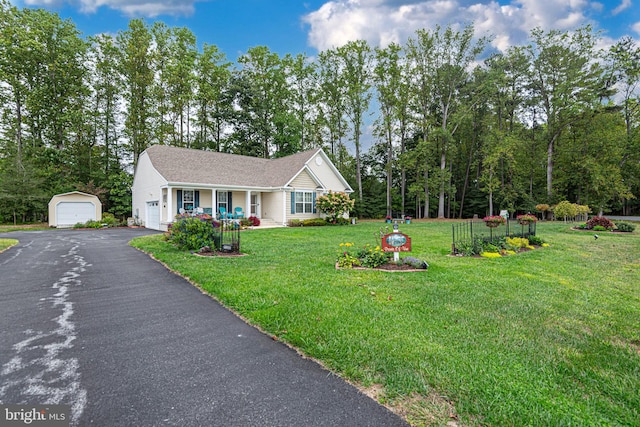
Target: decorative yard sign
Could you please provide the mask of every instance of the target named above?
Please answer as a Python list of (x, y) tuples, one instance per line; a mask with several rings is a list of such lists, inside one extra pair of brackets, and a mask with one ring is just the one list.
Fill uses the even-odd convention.
[(383, 236), (382, 241), (382, 250), (385, 252), (411, 252), (411, 238), (403, 233), (398, 232), (394, 232)]
[(381, 247), (384, 252), (393, 252), (395, 261), (399, 261), (399, 252), (411, 252), (411, 238), (405, 234), (398, 232), (400, 231), (395, 231), (392, 233), (387, 234), (382, 237), (382, 242)]
[(393, 233), (385, 234), (382, 238), (382, 250), (385, 252), (393, 252), (393, 261), (400, 261), (400, 252), (411, 252), (411, 237), (410, 237), (403, 233), (401, 233), (394, 227)]

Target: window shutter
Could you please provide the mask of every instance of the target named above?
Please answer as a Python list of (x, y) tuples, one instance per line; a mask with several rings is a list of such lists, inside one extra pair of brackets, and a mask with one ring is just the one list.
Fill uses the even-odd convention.
[(296, 213), (295, 206), (296, 206), (295, 201), (295, 191), (292, 191), (291, 194), (291, 214), (295, 214)]
[(232, 193), (233, 192), (229, 191), (227, 193), (227, 211), (228, 213), (232, 213), (233, 212), (232, 197)]
[(313, 192), (312, 195), (312, 200), (313, 206), (312, 211), (315, 215), (317, 213), (316, 208), (316, 192)]
[(197, 189), (194, 193), (194, 208), (199, 207), (200, 207), (199, 196), (199, 192)]
[(177, 211), (178, 215), (180, 213), (180, 209), (182, 209), (183, 205), (182, 190), (177, 190), (177, 196), (178, 202), (177, 207)]

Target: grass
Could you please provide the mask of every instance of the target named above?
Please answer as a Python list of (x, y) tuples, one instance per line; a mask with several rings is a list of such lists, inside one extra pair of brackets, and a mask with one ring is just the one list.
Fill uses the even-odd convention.
[(353, 242), (358, 246), (378, 241), (373, 237), (384, 223), (366, 221), (355, 226), (256, 230), (242, 233), (242, 249), (248, 256), (237, 258), (200, 258), (173, 248), (157, 236), (142, 237), (131, 242), (184, 275), (253, 324), (304, 352), (374, 395), (415, 425), (443, 425), (452, 418), (464, 425), (640, 425), (640, 240), (639, 234), (601, 233), (597, 240), (589, 233), (571, 231), (562, 223), (539, 223), (538, 234), (552, 246), (503, 258), (487, 259), (448, 256), (451, 244), (451, 223), (414, 221), (399, 228), (412, 237), (412, 256), (427, 260), (431, 268), (425, 273), (387, 273), (376, 271), (335, 270), (334, 265), (340, 242)]
[(0, 252), (2, 252), (7, 249), (17, 244), (19, 240), (12, 239), (0, 238)]
[(8, 232), (13, 231), (31, 231), (48, 229), (49, 227), (47, 223), (35, 223), (31, 224), (22, 224), (18, 225), (8, 224), (0, 224), (0, 233)]

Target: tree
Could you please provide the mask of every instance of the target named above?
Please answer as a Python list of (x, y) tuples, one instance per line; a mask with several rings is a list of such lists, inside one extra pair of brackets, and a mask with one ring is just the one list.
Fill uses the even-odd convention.
[(545, 136), (547, 151), (546, 189), (548, 199), (553, 198), (553, 178), (556, 147), (562, 133), (587, 111), (593, 110), (600, 99), (603, 87), (603, 73), (599, 63), (594, 61), (598, 56), (594, 49), (598, 37), (589, 26), (585, 26), (571, 33), (552, 30), (545, 32), (538, 28), (531, 31), (533, 43), (527, 47), (527, 55), (531, 64), (529, 88), (536, 102), (536, 106), (544, 115), (540, 118), (546, 121)]
[(195, 77), (194, 72), (197, 53), (196, 46), (196, 38), (189, 29), (182, 27), (171, 30), (172, 37), (169, 46), (170, 58), (167, 66), (169, 111), (172, 128), (171, 132), (173, 145), (189, 148), (191, 144), (190, 129), (190, 109), (194, 96), (193, 82)]
[(117, 37), (117, 43), (121, 56), (119, 63), (121, 73), (125, 87), (124, 97), (126, 101), (125, 123), (125, 133), (129, 139), (128, 145), (132, 155), (134, 168), (137, 162), (140, 153), (148, 147), (152, 140), (151, 127), (151, 119), (154, 113), (154, 101), (152, 95), (152, 90), (154, 79), (151, 50), (152, 34), (142, 20), (135, 19), (129, 22), (128, 30), (119, 33)]
[[(242, 66), (236, 76), (236, 102), (241, 111), (237, 117), (240, 121), (235, 123), (242, 128), (235, 131), (245, 133), (245, 137), (256, 138), (261, 145), (260, 157), (269, 158), (272, 153), (277, 154), (282, 148), (283, 140), (279, 139), (279, 146), (275, 146), (276, 133), (286, 134), (285, 126), (292, 125), (288, 120), (282, 120), (288, 113), (289, 89), (287, 85), (285, 69), (282, 61), (278, 55), (272, 52), (265, 46), (259, 46), (250, 49), (237, 60)], [(299, 144), (299, 140), (285, 139), (288, 144)], [(238, 142), (243, 143), (243, 138), (237, 138)]]
[(312, 117), (314, 113), (314, 105), (317, 95), (317, 67), (316, 63), (310, 61), (309, 57), (304, 54), (299, 54), (294, 57), (287, 55), (283, 60), (287, 69), (287, 79), (291, 88), (290, 94), (292, 101), (292, 112), (299, 127), (300, 150), (305, 150), (313, 147), (312, 133)]
[(208, 148), (218, 152), (222, 150), (222, 142), (224, 126), (230, 119), (232, 112), (231, 103), (229, 99), (229, 88), (231, 76), (230, 65), (223, 53), (219, 51), (218, 46), (205, 44), (202, 53), (198, 55), (196, 62), (196, 102), (197, 106), (196, 121), (198, 129), (194, 148)]
[(330, 154), (335, 161), (342, 144), (342, 138), (345, 134), (345, 92), (344, 83), (341, 78), (342, 68), (336, 49), (320, 52), (318, 59), (319, 75), (319, 86), (318, 107), (320, 111), (320, 121), (327, 130), (330, 150)]
[(337, 49), (337, 55), (341, 62), (342, 78), (345, 89), (345, 110), (352, 126), (352, 138), (355, 148), (356, 172), (356, 178), (358, 189), (358, 197), (362, 201), (362, 190), (360, 140), (365, 117), (368, 110), (371, 96), (371, 72), (372, 58), (371, 49), (364, 40), (352, 41)]
[(120, 156), (118, 150), (118, 126), (120, 119), (119, 107), (121, 100), (122, 81), (117, 68), (118, 53), (114, 39), (109, 35), (103, 34), (92, 38), (91, 54), (93, 61), (93, 75), (92, 82), (94, 101), (95, 137), (103, 147), (103, 168), (104, 178), (109, 177), (112, 168), (118, 168)]

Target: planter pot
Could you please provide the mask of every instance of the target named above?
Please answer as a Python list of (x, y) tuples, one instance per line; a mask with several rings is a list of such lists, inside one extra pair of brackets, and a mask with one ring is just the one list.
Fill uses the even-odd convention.
[(392, 222), (389, 218), (388, 220), (387, 218), (386, 223), (391, 223)]
[(486, 226), (490, 228), (496, 228), (501, 225), (500, 223), (492, 222), (485, 222)]
[(407, 224), (410, 224), (411, 222), (411, 220), (407, 220), (409, 219), (405, 220), (406, 225)]

